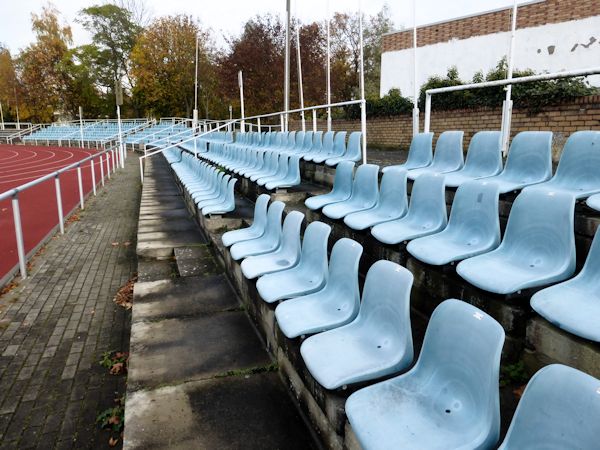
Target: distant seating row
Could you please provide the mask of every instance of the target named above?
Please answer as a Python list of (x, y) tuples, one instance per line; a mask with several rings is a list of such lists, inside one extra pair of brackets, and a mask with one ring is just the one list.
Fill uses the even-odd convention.
[(222, 214), (233, 211), (235, 207), (234, 187), (237, 180), (206, 163), (200, 161), (193, 156), (175, 149), (167, 149), (163, 153), (180, 181), (203, 215)]
[[(282, 331), (288, 338), (312, 334), (301, 344), (301, 354), (310, 373), (326, 389), (340, 389), (348, 384), (369, 381), (406, 371), (412, 363), (414, 355), (410, 319), (410, 294), (413, 278), (409, 270), (389, 261), (378, 261), (368, 270), (361, 302), (358, 281), (358, 269), (362, 248), (357, 242), (344, 238), (335, 243), (327, 266), (327, 243), (331, 227), (321, 222), (309, 223), (300, 244), (300, 230), (304, 215), (295, 210), (287, 215), (282, 228), (281, 219), (285, 204), (277, 201), (269, 205), (269, 196), (263, 195), (257, 199), (253, 224), (249, 228), (224, 233), (222, 239), (234, 259), (241, 260), (242, 273), (249, 279), (259, 277), (256, 289), (263, 300), (270, 303), (281, 301), (274, 314)], [(427, 330), (421, 354), (415, 366), (405, 374), (360, 390), (350, 396), (346, 404), (347, 415), (360, 442), (366, 449), (411, 448), (492, 448), (498, 440), (500, 422), (498, 384), (500, 358), (505, 332), (495, 320), (475, 307), (459, 300), (446, 300), (434, 311)], [(532, 379), (519, 407), (501, 449), (526, 448), (532, 432), (536, 433), (536, 442), (552, 443), (557, 436), (587, 448), (597, 439), (588, 428), (600, 418), (600, 381), (571, 368), (555, 365), (542, 370)], [(573, 408), (563, 408), (564, 398), (582, 402), (584, 413), (577, 410), (579, 403), (568, 402)]]

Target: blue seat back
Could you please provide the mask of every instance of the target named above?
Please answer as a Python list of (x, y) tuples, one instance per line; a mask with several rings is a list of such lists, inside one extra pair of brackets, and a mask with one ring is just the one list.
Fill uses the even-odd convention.
[(431, 317), (426, 332), (420, 356), (412, 371), (414, 376), (424, 381), (431, 387), (431, 394), (440, 417), (454, 422), (457, 430), (469, 424), (478, 423), (482, 435), (487, 437), (487, 445), (483, 445), (479, 448), (491, 448), (498, 441), (500, 425), (499, 396), (499, 370), (501, 354), (505, 336), (502, 326), (491, 317), (477, 308), (463, 301), (452, 299), (443, 302), (436, 308)]
[(358, 272), (360, 259), (363, 252), (363, 247), (355, 241), (347, 238), (341, 238), (334, 245), (331, 253), (329, 265), (329, 276), (326, 289), (336, 293), (335, 296), (353, 301), (355, 310), (352, 315), (354, 317), (359, 308), (360, 300), (360, 293), (358, 280), (359, 276)]
[(382, 176), (379, 195), (378, 207), (383, 208), (394, 215), (404, 213), (408, 210), (407, 185), (407, 171), (400, 168), (394, 168), (389, 170)]
[(399, 352), (403, 362), (398, 364), (404, 366), (411, 363), (414, 355), (412, 333), (410, 317), (410, 295), (414, 278), (410, 271), (393, 262), (385, 260), (379, 260), (371, 266), (366, 276), (361, 305), (357, 321), (363, 321), (370, 331), (369, 340), (375, 341), (386, 342), (386, 348), (381, 348), (381, 351), (390, 351)]
[(298, 150), (302, 149), (304, 143), (305, 133), (304, 131), (299, 131), (296, 133), (295, 140), (295, 145), (294, 149), (297, 151), (300, 151)]
[(495, 248), (500, 244), (499, 197), (498, 187), (495, 183), (483, 181), (469, 181), (462, 184), (457, 190), (452, 206), (449, 221), (445, 232), (457, 237), (461, 243), (467, 243), (467, 245), (480, 246), (486, 242), (490, 248)]
[(312, 144), (311, 151), (317, 153), (322, 151), (323, 147), (323, 133), (322, 131), (318, 131), (314, 133)]
[(329, 131), (323, 134), (322, 148), (323, 152), (329, 153), (333, 151), (334, 145), (334, 133), (333, 131)]
[(504, 170), (500, 176), (511, 181), (526, 183), (536, 183), (548, 180), (552, 175), (552, 161), (551, 154), (552, 132), (540, 131), (530, 131), (517, 134), (512, 140), (509, 151)]
[(302, 151), (306, 152), (310, 150), (311, 150), (313, 144), (314, 136), (314, 132), (312, 131), (307, 131), (305, 134), (304, 139), (302, 145)]
[(574, 273), (576, 260), (574, 232), (574, 210), (575, 198), (570, 194), (559, 192), (547, 192), (540, 190), (527, 190), (519, 194), (513, 204), (509, 217), (503, 240), (497, 251), (504, 251), (520, 256), (522, 261), (528, 261), (531, 267), (549, 268), (564, 267), (564, 272), (570, 274)]
[(379, 166), (371, 164), (363, 164), (358, 167), (356, 171), (352, 187), (352, 195), (351, 200), (354, 201), (364, 202), (366, 204), (370, 204), (374, 206), (378, 197), (378, 180)]
[(342, 156), (344, 153), (346, 149), (346, 138), (347, 132), (345, 131), (340, 131), (335, 134), (333, 149), (331, 156)]
[(501, 131), (480, 131), (473, 136), (470, 142), (463, 171), (464, 174), (475, 176), (492, 176), (501, 172), (503, 167), (501, 147)]
[(305, 270), (324, 274), (328, 274), (327, 259), (327, 253), (328, 239), (331, 231), (331, 227), (323, 222), (316, 221), (310, 223), (306, 228), (303, 238), (302, 245), (301, 260), (299, 264), (300, 271)]
[(570, 187), (571, 189), (583, 191), (600, 191), (600, 131), (580, 131), (572, 134), (566, 142), (553, 180), (552, 181), (560, 186)]
[(553, 364), (540, 369), (530, 380), (519, 403), (506, 436), (499, 450), (543, 449), (599, 449), (598, 428), (600, 421), (600, 380), (573, 368), (558, 364)]
[(336, 170), (335, 175), (333, 186), (331, 193), (342, 194), (346, 194), (346, 198), (352, 194), (353, 176), (355, 164), (350, 161), (342, 161), (336, 166)]
[(412, 220), (422, 224), (443, 222), (444, 226), (447, 222), (447, 211), (445, 199), (445, 193), (444, 176), (439, 174), (431, 173), (424, 173), (416, 178), (413, 184), (407, 216)]
[(280, 201), (276, 201), (271, 203), (268, 209), (267, 216), (267, 221), (265, 231), (261, 239), (271, 242), (278, 242), (281, 237), (282, 229), (282, 217), (283, 211), (285, 207), (285, 203)]
[(352, 132), (349, 137), (345, 154), (343, 155), (345, 160), (348, 160), (356, 162), (360, 161), (362, 158), (362, 151), (361, 142), (362, 132)]
[(268, 206), (270, 199), (269, 195), (265, 194), (261, 194), (257, 199), (255, 204), (253, 220), (251, 227), (261, 230), (264, 230), (267, 222), (267, 212)]
[(292, 256), (291, 260), (297, 261), (300, 256), (301, 248), (301, 241), (300, 236), (301, 226), (305, 215), (298, 211), (292, 211), (286, 215), (283, 225), (282, 234), (282, 244), (280, 250), (283, 254)]
[(406, 162), (407, 168), (418, 167), (424, 167), (431, 164), (433, 157), (433, 148), (432, 143), (434, 134), (431, 132), (427, 133), (420, 133), (413, 137), (409, 149), (407, 160)]
[(431, 167), (433, 171), (438, 168), (442, 170), (458, 170), (464, 165), (463, 148), (463, 141), (464, 131), (445, 131), (438, 137)]

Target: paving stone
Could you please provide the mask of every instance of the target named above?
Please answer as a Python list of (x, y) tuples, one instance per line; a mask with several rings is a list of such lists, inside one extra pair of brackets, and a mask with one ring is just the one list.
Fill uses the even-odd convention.
[(137, 283), (134, 287), (134, 303), (132, 319), (133, 323), (144, 321), (200, 315), (238, 308), (239, 304), (236, 296), (224, 275), (181, 278), (142, 283)]
[(165, 449), (169, 448), (186, 449), (265, 449), (308, 450), (315, 447), (305, 426), (276, 373), (229, 377), (189, 383), (161, 388), (153, 391), (139, 391), (129, 396), (126, 410), (125, 449)]
[(128, 382), (128, 389), (133, 390), (211, 377), (230, 370), (236, 370), (269, 364), (270, 358), (244, 312), (229, 312), (207, 316), (201, 316), (188, 319), (168, 319), (155, 322), (137, 322), (132, 324)]
[(176, 269), (175, 264), (170, 260), (138, 260), (138, 282), (146, 282), (167, 279), (171, 278)]

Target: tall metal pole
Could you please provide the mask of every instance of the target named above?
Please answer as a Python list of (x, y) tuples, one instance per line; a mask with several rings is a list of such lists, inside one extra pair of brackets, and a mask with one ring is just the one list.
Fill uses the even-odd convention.
[[(506, 88), (506, 97), (503, 105), (502, 126), (502, 151), (505, 156), (507, 154), (508, 150), (511, 126), (512, 106), (512, 85), (508, 85)], [(510, 44), (508, 57), (507, 78), (509, 80), (513, 79), (514, 61), (514, 55), (516, 35), (517, 17), (518, 7), (517, 0), (514, 0), (512, 11), (512, 19)]]
[(417, 32), (416, 9), (416, 0), (413, 0), (413, 71), (414, 97), (413, 120), (413, 136), (419, 133), (419, 111), (418, 104), (419, 96), (418, 79), (417, 75), (418, 71), (417, 64)]
[(300, 108), (302, 109), (301, 113), (302, 131), (306, 131), (306, 125), (304, 107), (303, 85), (302, 68), (301, 60), (300, 41), (300, 26), (298, 25), (296, 36), (297, 57), (298, 75), (298, 84), (299, 92)]
[(238, 78), (240, 94), (240, 98), (241, 118), (240, 126), (241, 128), (241, 132), (245, 132), (245, 119), (244, 121), (245, 115), (244, 102), (243, 81), (243, 72), (240, 70), (238, 73)]
[(17, 250), (19, 262), (19, 266), (22, 280), (23, 279), (27, 278), (26, 257), (24, 243), (21, 220), (19, 204), (18, 194), (15, 194), (12, 199), (13, 217), (14, 219), (15, 233), (17, 245)]
[(16, 111), (17, 125), (17, 129), (20, 130), (20, 122), (19, 111), (17, 94), (16, 87), (14, 88), (15, 104)]
[(290, 27), (291, 17), (290, 6), (291, 0), (286, 0), (286, 25), (285, 42), (285, 46), (284, 89), (284, 100), (285, 122), (285, 131), (288, 131), (288, 127), (289, 117), (287, 111), (289, 111), (290, 87)]
[[(230, 122), (233, 120), (233, 110), (232, 105), (229, 105), (229, 118)], [(229, 123), (228, 126), (228, 131), (232, 131), (232, 127), (231, 123)]]
[(80, 105), (79, 107), (79, 111), (80, 125), (80, 145), (82, 149), (84, 146), (84, 142), (83, 144), (84, 139), (83, 124), (83, 109)]
[(361, 105), (361, 124), (362, 146), (362, 157), (363, 164), (367, 164), (367, 149), (366, 108), (365, 91), (364, 68), (363, 32), (363, 25), (362, 2), (359, 0), (359, 34), (360, 56), (360, 93), (362, 102)]
[[(331, 75), (330, 58), (331, 54), (330, 43), (330, 21), (329, 0), (327, 2), (327, 14), (326, 33), (327, 49), (326, 72), (326, 94), (327, 98), (326, 101), (329, 106), (331, 104)], [(327, 109), (327, 131), (332, 131), (332, 125), (331, 108), (329, 107)]]
[(195, 59), (195, 98), (193, 116), (193, 127), (195, 131), (198, 121), (198, 77), (199, 55), (199, 43), (198, 36), (196, 36)]
[(3, 113), (2, 104), (0, 101), (0, 111), (1, 129), (3, 130), (5, 129)]

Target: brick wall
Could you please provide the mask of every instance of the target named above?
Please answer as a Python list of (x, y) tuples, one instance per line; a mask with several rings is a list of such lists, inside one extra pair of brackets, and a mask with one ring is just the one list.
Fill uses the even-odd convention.
[[(600, 130), (600, 96), (591, 96), (580, 98), (555, 106), (545, 108), (536, 114), (531, 114), (527, 109), (514, 109), (512, 120), (512, 136), (521, 131), (536, 130), (546, 130), (554, 132), (556, 146), (559, 150), (568, 136), (572, 133), (579, 130)], [(442, 132), (448, 130), (463, 130), (465, 134), (465, 149), (474, 133), (483, 130), (499, 130), (502, 112), (500, 108), (480, 108), (474, 109), (443, 111), (432, 111), (431, 130), (436, 133), (436, 137)], [(367, 124), (368, 145), (375, 147), (409, 148), (412, 132), (412, 116), (409, 114), (390, 118), (368, 119)], [(360, 121), (333, 120), (333, 130), (360, 131)], [(318, 127), (321, 131), (326, 128), (325, 120), (318, 120)], [(292, 120), (290, 129), (299, 129), (299, 122)], [(421, 129), (423, 129), (423, 121), (424, 115), (422, 111), (421, 116)], [(307, 126), (310, 130), (311, 122), (307, 121)]]
[[(417, 41), (419, 46), (424, 46), (456, 39), (462, 39), (494, 33), (510, 31), (511, 17), (511, 7), (502, 10), (451, 21), (435, 24), (418, 28), (417, 33)], [(586, 18), (600, 15), (600, 0), (546, 0), (519, 7), (517, 28), (526, 28)], [(394, 33), (384, 36), (383, 41), (383, 52), (402, 50), (412, 47), (413, 43), (412, 35), (414, 31), (410, 30)]]

